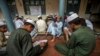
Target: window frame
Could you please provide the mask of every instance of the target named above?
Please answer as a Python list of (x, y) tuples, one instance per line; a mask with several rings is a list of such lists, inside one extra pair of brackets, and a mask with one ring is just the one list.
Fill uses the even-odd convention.
[[(44, 15), (46, 14), (45, 0), (23, 0), (24, 10), (26, 15), (31, 15), (31, 11), (30, 11), (30, 8), (29, 8), (30, 6), (41, 6), (41, 14)], [(38, 3), (37, 2), (38, 2)], [(36, 3), (37, 3), (37, 4)], [(34, 16), (34, 15), (33, 16)]]

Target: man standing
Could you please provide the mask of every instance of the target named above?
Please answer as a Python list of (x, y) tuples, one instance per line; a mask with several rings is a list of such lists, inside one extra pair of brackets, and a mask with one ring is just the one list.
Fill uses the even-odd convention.
[(82, 26), (81, 19), (81, 17), (80, 19), (76, 13), (73, 14), (67, 18), (67, 19), (69, 26), (72, 30), (73, 31), (68, 42), (66, 42), (68, 43), (64, 45), (62, 44), (58, 44), (55, 46), (56, 50), (63, 54), (63, 55), (68, 56), (88, 56), (92, 53), (94, 49), (96, 44), (95, 41), (96, 41), (95, 36), (92, 30), (89, 28), (85, 26)]
[(11, 34), (8, 40), (7, 47), (7, 52), (8, 56), (37, 56), (37, 54), (41, 51), (41, 47), (42, 49), (45, 45), (45, 43), (43, 43), (43, 42), (38, 45), (33, 47), (32, 40), (30, 34), (29, 34), (33, 29), (34, 28), (33, 21), (29, 20), (25, 22), (22, 28), (17, 29), (11, 33)]

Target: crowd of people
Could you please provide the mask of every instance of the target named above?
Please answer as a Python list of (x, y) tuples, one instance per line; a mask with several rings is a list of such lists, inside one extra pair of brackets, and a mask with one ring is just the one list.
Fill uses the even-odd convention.
[(0, 21), (0, 48), (7, 46), (6, 47), (7, 55), (10, 56), (38, 56), (40, 52), (41, 53), (45, 46), (47, 46), (47, 43), (45, 42), (40, 42), (37, 46), (33, 46), (32, 37), (36, 36), (39, 33), (45, 33), (45, 34), (47, 38), (48, 34), (51, 34), (52, 35), (52, 39), (49, 41), (54, 42), (56, 38), (60, 38), (60, 36), (64, 34), (65, 38), (66, 44), (62, 44), (58, 43), (55, 45), (55, 49), (60, 53), (65, 56), (89, 56), (93, 51), (95, 47), (95, 40), (96, 42), (95, 37), (93, 31), (93, 26), (91, 22), (90, 21), (83, 18), (80, 18), (77, 13), (71, 12), (70, 11), (69, 16), (66, 16), (63, 23), (62, 19), (63, 18), (57, 15), (48, 15), (46, 19), (44, 20), (40, 14), (37, 18), (39, 19), (36, 21), (32, 21), (34, 20), (29, 18), (25, 20), (24, 18), (17, 16), (16, 15), (16, 19), (14, 21), (16, 29), (12, 32), (11, 33), (8, 40), (5, 38), (4, 34), (7, 30), (7, 25), (4, 23), (6, 22)]

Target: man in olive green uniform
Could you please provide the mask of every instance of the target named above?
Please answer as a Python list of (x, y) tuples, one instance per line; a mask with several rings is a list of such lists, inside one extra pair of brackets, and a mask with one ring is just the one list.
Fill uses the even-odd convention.
[(4, 33), (7, 32), (7, 27), (5, 22), (1, 21), (0, 22), (0, 49), (3, 47), (5, 47), (7, 43), (7, 41), (5, 37)]
[(6, 54), (6, 48), (7, 40), (4, 33), (7, 32), (7, 27), (5, 22), (4, 21), (0, 21), (0, 56), (5, 56)]
[(85, 26), (82, 26), (81, 23), (81, 18), (78, 18), (77, 14), (75, 14), (77, 13), (73, 14), (70, 16), (69, 16), (67, 20), (69, 24), (69, 26), (73, 31), (72, 35), (71, 35), (69, 40), (65, 45), (63, 44), (57, 44), (55, 47), (57, 51), (58, 51), (65, 56), (89, 56), (93, 51), (95, 47), (95, 43), (96, 45), (95, 40), (96, 42), (95, 37), (93, 31), (89, 28)]
[(41, 51), (41, 47), (42, 49), (45, 45), (45, 43), (42, 43), (34, 47), (33, 46), (31, 37), (29, 33), (30, 32), (32, 31), (34, 27), (33, 22), (34, 21), (28, 20), (25, 22), (23, 27), (16, 30), (12, 32), (9, 39), (8, 38), (7, 48), (7, 52), (8, 56), (37, 56), (37, 54)]

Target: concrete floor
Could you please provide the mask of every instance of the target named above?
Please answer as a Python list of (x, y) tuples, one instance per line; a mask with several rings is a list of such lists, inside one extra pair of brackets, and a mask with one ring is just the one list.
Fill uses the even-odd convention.
[(93, 24), (94, 30), (95, 32), (100, 33), (100, 22), (94, 22)]
[[(63, 56), (63, 55), (56, 51), (54, 47), (56, 45), (54, 44), (61, 43), (63, 43), (61, 44), (65, 43), (64, 37), (62, 35), (59, 40), (58, 38), (54, 41), (56, 42), (52, 42), (50, 41), (52, 37), (53, 36), (49, 36), (47, 37), (48, 41), (48, 44), (47, 49), (39, 56)], [(90, 56), (100, 56), (100, 35), (97, 35), (96, 38), (96, 47), (94, 51)], [(33, 41), (39, 40), (42, 39), (46, 39), (45, 35), (38, 35)], [(1, 52), (0, 51), (0, 56), (1, 56)], [(6, 56), (4, 55), (6, 54), (2, 55), (2, 56)]]
[[(62, 35), (60, 39), (56, 39), (56, 41), (55, 42), (51, 42), (50, 40), (52, 36), (48, 36), (47, 40), (48, 38), (49, 42), (48, 40), (48, 46), (46, 50), (47, 51), (45, 51), (39, 56), (63, 56), (63, 55), (56, 51), (54, 47), (55, 45), (55, 44), (59, 43), (63, 43), (61, 44), (65, 43), (64, 37)], [(92, 56), (100, 56), (100, 36), (95, 36), (97, 37), (96, 40), (96, 47), (94, 51), (91, 55)], [(40, 39), (44, 39), (47, 38), (43, 35), (39, 36), (37, 36), (36, 40)]]
[[(62, 55), (58, 52), (56, 51), (54, 47), (56, 45), (54, 44), (61, 43), (63, 44), (64, 42), (65, 44), (64, 39), (62, 35), (60, 39), (57, 39), (53, 42), (49, 41), (52, 39), (52, 36), (48, 36), (47, 39), (48, 39), (48, 44), (47, 49), (39, 56), (64, 56)], [(46, 39), (46, 37), (43, 35), (39, 35), (41, 36), (37, 36), (35, 40), (42, 39)]]
[(100, 35), (98, 38), (97, 36), (96, 43), (96, 47), (94, 51), (91, 55), (92, 56), (100, 56)]

